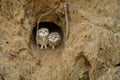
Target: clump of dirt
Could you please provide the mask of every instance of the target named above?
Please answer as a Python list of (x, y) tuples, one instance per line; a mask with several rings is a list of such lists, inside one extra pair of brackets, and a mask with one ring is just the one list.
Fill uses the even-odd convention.
[[(120, 72), (120, 43), (120, 16), (119, 12), (120, 4), (119, 6), (120, 1), (118, 0), (80, 0), (37, 0), (0, 0), (0, 80), (114, 80), (112, 79), (119, 80), (120, 78), (119, 74)], [(45, 24), (44, 26), (49, 28), (52, 31), (56, 30), (60, 32), (63, 37), (63, 43), (54, 50), (52, 50), (49, 46), (48, 49), (38, 50), (36, 44), (36, 25), (39, 20), (39, 17), (54, 8), (57, 4), (57, 8), (47, 15), (41, 17), (39, 26)], [(64, 9), (64, 3), (68, 3), (69, 27), (69, 33), (68, 40), (65, 40), (66, 28), (65, 16)], [(53, 24), (57, 25), (56, 27), (52, 25)]]

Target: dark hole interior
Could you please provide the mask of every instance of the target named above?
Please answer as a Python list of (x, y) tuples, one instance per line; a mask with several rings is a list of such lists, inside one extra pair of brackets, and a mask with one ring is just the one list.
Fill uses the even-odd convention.
[(0, 75), (0, 80), (5, 80), (1, 74)]
[(6, 42), (7, 45), (9, 42)]
[(120, 63), (116, 65), (116, 66), (120, 66)]
[[(62, 37), (63, 40), (63, 32), (60, 26), (59, 26), (53, 22), (40, 22), (39, 25), (38, 29), (43, 28), (48, 28), (50, 33), (53, 32), (59, 32)], [(33, 40), (36, 44), (36, 35), (37, 23), (36, 25), (33, 29), (32, 33), (33, 37), (32, 35), (33, 39)]]

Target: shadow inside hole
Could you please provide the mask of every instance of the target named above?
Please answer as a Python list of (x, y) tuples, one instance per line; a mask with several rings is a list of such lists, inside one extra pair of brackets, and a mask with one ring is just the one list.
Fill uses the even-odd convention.
[(0, 80), (5, 80), (1, 74), (0, 75)]
[[(63, 32), (60, 26), (59, 26), (53, 22), (41, 22), (40, 24), (39, 22), (39, 25), (38, 29), (43, 28), (48, 28), (49, 32), (49, 33), (54, 32), (59, 32), (60, 36), (61, 34), (62, 40), (63, 42)], [(33, 37), (32, 35), (34, 43), (36, 44), (36, 35), (37, 27), (37, 23), (36, 25), (33, 29), (32, 33)]]
[(116, 66), (120, 66), (120, 63), (116, 65)]
[(7, 45), (9, 42), (6, 42)]

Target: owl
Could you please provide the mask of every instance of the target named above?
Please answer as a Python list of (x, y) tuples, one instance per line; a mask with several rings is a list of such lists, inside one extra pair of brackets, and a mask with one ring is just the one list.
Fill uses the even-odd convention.
[(37, 32), (38, 36), (37, 40), (38, 38), (38, 45), (42, 46), (39, 48), (42, 49), (45, 47), (46, 49), (48, 44), (48, 40), (49, 30), (46, 28), (40, 28)]
[(55, 49), (56, 46), (60, 45), (62, 39), (61, 35), (57, 32), (51, 32), (48, 37), (48, 43), (50, 47), (51, 45), (52, 49)]

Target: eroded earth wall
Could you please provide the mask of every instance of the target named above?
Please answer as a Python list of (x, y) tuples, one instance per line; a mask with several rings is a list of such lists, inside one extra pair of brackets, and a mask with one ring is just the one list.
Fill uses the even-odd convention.
[[(65, 0), (67, 1), (61, 0), (0, 0), (0, 80), (119, 80), (120, 78), (120, 0)], [(42, 17), (41, 22), (52, 22), (60, 26), (62, 30), (64, 35), (66, 34), (64, 6), (64, 2), (68, 3), (69, 27), (69, 33), (68, 40), (63, 39), (63, 43), (58, 47), (54, 50), (50, 49), (50, 48), (42, 50), (38, 50), (35, 43), (35, 38), (33, 29), (38, 21), (40, 16), (50, 10), (56, 5), (59, 5), (55, 10), (46, 16)]]

